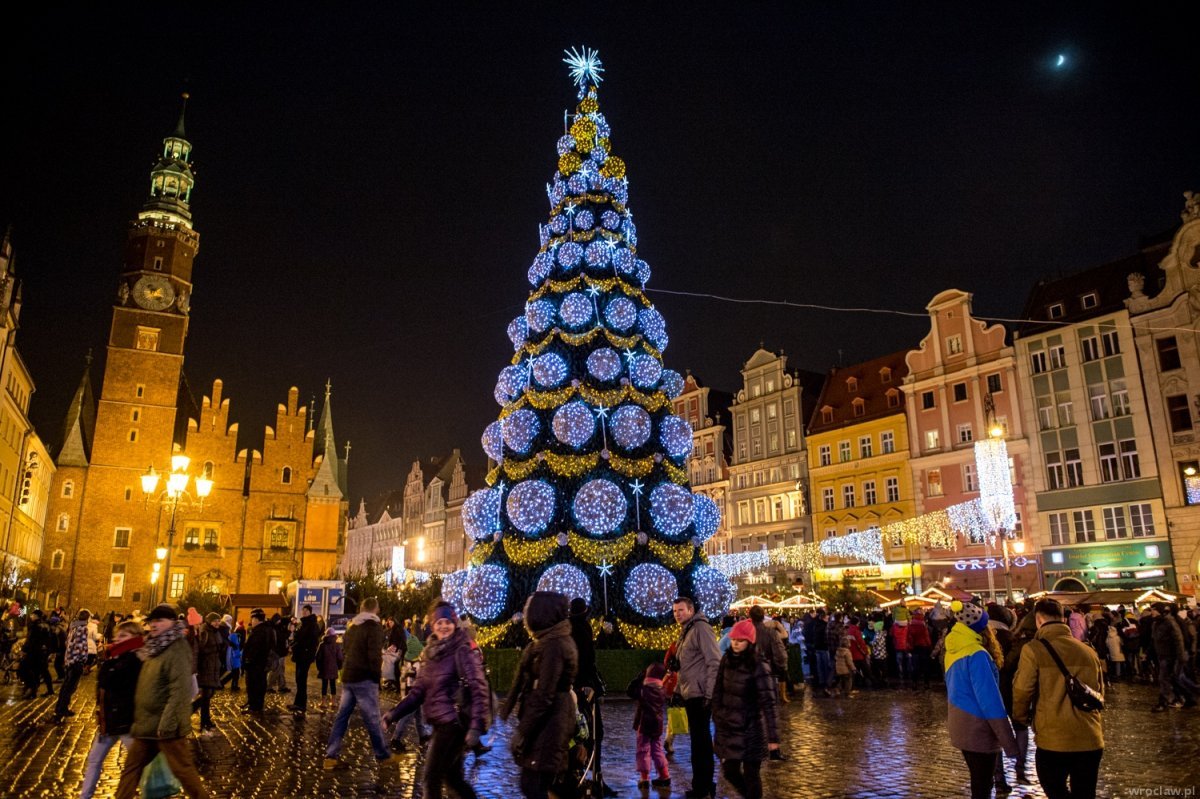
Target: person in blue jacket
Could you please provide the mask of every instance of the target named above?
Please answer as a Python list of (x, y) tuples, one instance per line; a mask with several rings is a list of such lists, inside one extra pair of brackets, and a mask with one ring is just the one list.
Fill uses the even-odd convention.
[(970, 774), (971, 799), (990, 799), (993, 785), (993, 776), (998, 754), (1002, 750), (1013, 758), (1017, 753), (1016, 738), (1000, 692), (998, 664), (983, 644), (981, 635), (988, 623), (987, 613), (977, 605), (955, 600), (951, 605), (956, 622), (946, 637), (945, 648), (945, 679), (948, 703), (948, 728), (951, 744), (962, 751)]

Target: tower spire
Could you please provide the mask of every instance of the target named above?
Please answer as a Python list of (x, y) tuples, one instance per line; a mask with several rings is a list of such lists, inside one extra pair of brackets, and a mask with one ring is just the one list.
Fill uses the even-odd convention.
[(325, 399), (313, 444), (322, 456), (322, 460), (308, 492), (309, 496), (344, 497), (346, 489), (344, 461), (339, 458), (338, 449), (333, 430), (331, 406), (331, 381), (327, 379), (325, 387)]
[(182, 105), (175, 130), (163, 140), (163, 151), (151, 171), (149, 196), (139, 215), (140, 220), (153, 219), (181, 225), (191, 229), (190, 196), (195, 180), (190, 159), (192, 146), (186, 137), (185, 124), (185, 114), (189, 93), (183, 92)]
[(188, 92), (181, 93), (182, 102), (178, 122), (173, 137), (181, 139), (186, 139), (185, 124), (185, 117), (187, 102), (190, 97)]

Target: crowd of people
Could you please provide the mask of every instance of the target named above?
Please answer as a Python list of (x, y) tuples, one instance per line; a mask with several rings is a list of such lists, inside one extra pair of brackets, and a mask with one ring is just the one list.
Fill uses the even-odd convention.
[[(604, 779), (602, 697), (607, 689), (596, 664), (596, 639), (587, 602), (550, 592), (534, 592), (523, 611), (527, 639), (513, 685), (499, 704), (471, 626), (448, 602), (438, 601), (424, 619), (383, 619), (376, 599), (367, 597), (343, 632), (303, 606), (295, 617), (253, 609), (246, 621), (163, 605), (131, 616), (29, 612), (18, 671), (26, 698), (57, 693), (54, 722), (74, 715), (71, 705), (82, 675), (96, 669), (96, 731), (86, 763), (81, 796), (94, 795), (105, 760), (119, 742), (126, 751), (116, 795), (125, 799), (152, 780), (166, 781), (192, 797), (209, 796), (187, 741), (196, 714), (202, 738), (217, 730), (210, 705), (215, 692), (245, 690), (244, 714), (263, 715), (268, 693), (293, 694), (285, 710), (301, 715), (309, 711), (308, 685), (313, 668), (321, 687), (320, 710), (335, 711), (323, 768), (340, 770), (346, 732), (357, 709), (377, 762), (387, 768), (407, 748), (410, 727), (423, 748), (423, 795), (437, 799), (447, 789), (463, 799), (477, 795), (464, 775), (465, 756), (489, 753), (485, 739), (496, 718), (510, 723), (509, 746), (525, 798), (563, 797), (617, 795)], [(1033, 767), (1049, 799), (1094, 796), (1104, 744), (1102, 714), (1105, 691), (1121, 681), (1140, 680), (1160, 687), (1155, 712), (1198, 704), (1196, 613), (1160, 602), (1137, 614), (1122, 608), (1064, 608), (1050, 598), (1015, 606), (952, 603), (912, 611), (901, 605), (864, 614), (814, 609), (799, 617), (771, 617), (755, 606), (745, 618), (723, 617), (718, 631), (693, 599), (682, 595), (672, 604), (679, 637), (626, 688), (635, 705), (632, 735), (639, 791), (672, 787), (671, 755), (676, 734), (690, 738), (690, 799), (715, 797), (717, 761), (725, 780), (745, 799), (761, 799), (763, 762), (787, 759), (781, 747), (782, 706), (810, 688), (814, 698), (852, 701), (863, 690), (924, 690), (945, 683), (949, 741), (963, 752), (973, 799), (1011, 793), (1002, 756), (1013, 758), (1016, 782), (1029, 784), (1029, 729), (1038, 735)], [(5, 624), (0, 637), (6, 655), (17, 638)], [(400, 695), (390, 710), (381, 704), (381, 688)], [(292, 688), (285, 665), (294, 662)]]

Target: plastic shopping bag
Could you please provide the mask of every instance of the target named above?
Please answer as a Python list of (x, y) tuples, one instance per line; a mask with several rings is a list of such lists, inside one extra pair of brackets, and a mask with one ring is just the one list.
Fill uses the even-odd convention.
[(682, 707), (668, 707), (668, 734), (672, 735), (689, 734), (689, 729), (686, 708)]
[(172, 773), (161, 751), (143, 771), (140, 784), (141, 796), (145, 799), (163, 799), (179, 795), (182, 791), (182, 786)]

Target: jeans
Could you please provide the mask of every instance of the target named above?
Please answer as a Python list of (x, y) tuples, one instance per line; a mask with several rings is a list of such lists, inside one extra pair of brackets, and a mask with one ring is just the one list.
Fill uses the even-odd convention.
[(909, 651), (896, 651), (896, 660), (900, 681), (904, 682), (912, 679), (912, 672), (913, 666), (912, 653)]
[(65, 716), (70, 709), (70, 703), (74, 692), (82, 675), (84, 664), (81, 660), (67, 667), (65, 677), (58, 696), (55, 714), (60, 717)]
[(1171, 704), (1176, 693), (1182, 701), (1196, 701), (1200, 688), (1187, 675), (1181, 662), (1174, 658), (1160, 657), (1158, 666), (1159, 672), (1159, 684), (1160, 690), (1159, 705)]
[(338, 757), (344, 736), (347, 730), (350, 717), (357, 706), (367, 730), (377, 760), (384, 760), (391, 756), (382, 732), (379, 703), (379, 684), (372, 681), (359, 681), (351, 683), (344, 683), (339, 707), (333, 725), (326, 753), (327, 758), (334, 759)]
[(424, 777), (424, 799), (441, 799), (443, 785), (447, 785), (459, 799), (476, 799), (476, 793), (463, 776), (463, 766), (466, 731), (458, 722), (434, 724), (433, 735), (426, 754)]
[(723, 763), (723, 774), (725, 778), (737, 791), (745, 799), (762, 799), (763, 793), (760, 773), (761, 761), (754, 761), (727, 759)]
[(1102, 749), (1086, 751), (1068, 752), (1057, 752), (1038, 747), (1035, 756), (1035, 764), (1039, 781), (1048, 799), (1095, 799), (1099, 766), (1103, 753)]
[(715, 794), (713, 743), (710, 724), (711, 720), (711, 712), (703, 697), (685, 698), (685, 706), (691, 742), (692, 791), (705, 791), (710, 794)]
[(816, 687), (821, 688), (828, 688), (831, 677), (831, 660), (828, 650), (815, 650), (816, 678)]
[(999, 752), (989, 752), (985, 753), (961, 750), (967, 765), (970, 777), (970, 793), (971, 799), (990, 799), (992, 794), (995, 765), (1000, 756)]
[(92, 799), (99, 781), (102, 768), (110, 750), (120, 741), (128, 751), (132, 741), (132, 737), (128, 735), (117, 736), (107, 735), (97, 732), (86, 760), (84, 777), (81, 792), (81, 799)]
[(210, 795), (204, 787), (194, 765), (189, 740), (185, 738), (161, 739), (145, 739), (135, 738), (130, 745), (115, 796), (118, 799), (133, 799), (137, 790), (142, 772), (160, 751), (174, 775), (190, 799), (209, 799)]
[(312, 660), (296, 661), (296, 671), (295, 675), (296, 691), (293, 705), (301, 709), (306, 709), (308, 696), (308, 674), (313, 662)]

